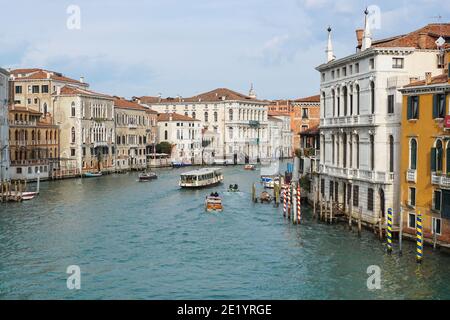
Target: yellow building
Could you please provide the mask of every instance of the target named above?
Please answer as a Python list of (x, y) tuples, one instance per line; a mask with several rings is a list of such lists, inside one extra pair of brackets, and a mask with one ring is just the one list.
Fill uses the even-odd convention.
[[(430, 73), (425, 75), (425, 80), (413, 82), (402, 89), (403, 97), (401, 145), (401, 204), (403, 215), (403, 231), (415, 236), (416, 216), (421, 211), (423, 221), (424, 235), (425, 240), (432, 241), (436, 239), (438, 243), (450, 245), (450, 107), (450, 87), (448, 67), (442, 75), (432, 78)], [(446, 51), (446, 65), (448, 66), (450, 52)]]

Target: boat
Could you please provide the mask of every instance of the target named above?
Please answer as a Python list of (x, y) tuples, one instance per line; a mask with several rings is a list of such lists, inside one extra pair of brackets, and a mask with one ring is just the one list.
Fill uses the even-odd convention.
[(276, 184), (280, 184), (279, 178), (277, 177), (262, 177), (262, 183), (265, 189), (266, 188), (273, 189), (275, 185)]
[(220, 168), (203, 168), (196, 170), (192, 171), (181, 174), (179, 183), (180, 187), (185, 188), (199, 188), (213, 186), (222, 183), (223, 179), (224, 179), (222, 171)]
[(267, 191), (263, 191), (260, 196), (260, 202), (262, 203), (267, 202), (265, 203), (270, 203), (272, 201), (272, 197)]
[(239, 192), (239, 188), (237, 184), (231, 185), (231, 183), (228, 189), (228, 192)]
[(149, 181), (157, 178), (157, 176), (155, 172), (149, 171), (151, 172), (144, 172), (140, 173), (138, 177), (139, 177), (139, 181)]
[(215, 211), (220, 212), (223, 210), (222, 201), (222, 199), (218, 196), (217, 192), (215, 195), (211, 194), (211, 195), (206, 197), (205, 204), (205, 210), (209, 212)]
[(102, 172), (88, 172), (84, 173), (84, 176), (88, 178), (91, 177), (98, 177), (102, 176)]
[(248, 164), (244, 166), (244, 169), (247, 170), (254, 170), (256, 169), (255, 165), (249, 164)]
[(172, 163), (172, 167), (175, 168), (180, 168), (190, 166), (192, 166), (192, 164), (187, 162), (183, 162), (173, 161)]

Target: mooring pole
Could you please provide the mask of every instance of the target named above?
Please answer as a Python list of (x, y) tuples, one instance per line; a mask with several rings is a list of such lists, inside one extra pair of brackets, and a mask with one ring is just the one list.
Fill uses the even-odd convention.
[(393, 219), (393, 215), (392, 210), (390, 207), (388, 210), (388, 214), (387, 218), (388, 222), (387, 227), (387, 250), (388, 254), (391, 254), (393, 249), (392, 244), (392, 233)]
[(421, 263), (423, 259), (423, 235), (422, 216), (420, 210), (417, 215), (416, 222), (416, 259), (417, 263)]
[(361, 237), (362, 227), (362, 207), (359, 208), (358, 223), (358, 236)]
[(403, 227), (403, 210), (401, 207), (400, 212), (400, 218), (399, 235), (399, 254), (401, 257), (402, 253), (402, 245)]

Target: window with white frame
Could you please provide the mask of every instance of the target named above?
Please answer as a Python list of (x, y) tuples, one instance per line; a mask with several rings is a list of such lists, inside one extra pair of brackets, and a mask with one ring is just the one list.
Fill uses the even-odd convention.
[(441, 220), (440, 218), (432, 217), (432, 234), (441, 235)]
[(392, 58), (392, 67), (395, 69), (403, 69), (404, 67), (404, 58)]
[(408, 204), (413, 207), (415, 207), (416, 203), (416, 188), (414, 187), (410, 187), (409, 189)]
[(408, 218), (408, 228), (415, 229), (416, 227), (416, 217), (415, 213), (409, 213)]

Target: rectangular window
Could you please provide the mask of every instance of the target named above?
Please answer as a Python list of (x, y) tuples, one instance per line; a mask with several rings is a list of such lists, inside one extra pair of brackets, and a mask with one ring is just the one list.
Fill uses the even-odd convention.
[(413, 207), (415, 207), (416, 203), (416, 188), (412, 187), (410, 187), (409, 190), (409, 205)]
[(321, 194), (323, 198), (325, 195), (325, 180), (323, 179), (321, 179)]
[(374, 209), (374, 190), (371, 188), (368, 189), (367, 207), (369, 211), (373, 211)]
[(433, 119), (440, 119), (445, 118), (446, 112), (446, 95), (444, 94), (437, 94), (433, 95)]
[(16, 173), (18, 174), (22, 174), (22, 168), (21, 167), (17, 167), (16, 169)]
[(39, 93), (39, 86), (37, 85), (33, 85), (32, 88), (32, 93), (35, 93), (33, 94), (38, 93)]
[(335, 182), (331, 181), (329, 183), (329, 199), (333, 199), (334, 189), (334, 183)]
[(388, 114), (393, 114), (394, 112), (394, 108), (395, 96), (393, 95), (389, 95), (388, 98)]
[(392, 68), (397, 69), (403, 69), (404, 67), (404, 58), (392, 58)]
[(355, 66), (355, 73), (359, 73), (359, 63), (356, 63)]
[(375, 67), (375, 63), (374, 58), (373, 58), (369, 60), (369, 66), (370, 70), (373, 70)]
[(359, 205), (359, 186), (353, 186), (353, 205), (354, 207), (358, 207)]
[(441, 191), (437, 190), (434, 191), (433, 204), (433, 210), (440, 212), (441, 208), (441, 202), (442, 196)]
[(342, 70), (343, 71), (343, 75), (344, 77), (347, 76), (347, 70), (345, 66)]
[(409, 98), (408, 96), (407, 115), (407, 120), (414, 120), (419, 119), (419, 97), (417, 96), (410, 96)]
[(442, 190), (441, 196), (441, 217), (446, 219), (450, 219), (450, 190)]
[(307, 119), (309, 118), (309, 109), (307, 108), (303, 108), (302, 111), (302, 118)]
[(353, 65), (350, 65), (349, 68), (349, 72), (351, 76), (353, 73)]
[(322, 82), (324, 82), (326, 78), (325, 73), (322, 73)]
[(331, 73), (332, 79), (335, 79), (335, 72), (334, 69)]
[(432, 234), (441, 235), (441, 220), (442, 219), (433, 217), (432, 220)]
[(75, 156), (75, 149), (73, 148), (71, 148), (71, 156)]
[(443, 53), (439, 53), (438, 55), (437, 53), (437, 68), (442, 69), (444, 69), (445, 63), (445, 55)]
[(15, 86), (15, 93), (18, 94), (22, 94), (22, 86)]
[(49, 88), (48, 85), (42, 85), (41, 90), (42, 93), (48, 93), (49, 92)]
[(408, 228), (415, 229), (416, 227), (416, 215), (413, 213), (409, 213), (408, 224)]

